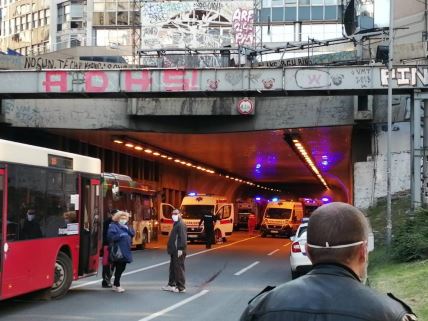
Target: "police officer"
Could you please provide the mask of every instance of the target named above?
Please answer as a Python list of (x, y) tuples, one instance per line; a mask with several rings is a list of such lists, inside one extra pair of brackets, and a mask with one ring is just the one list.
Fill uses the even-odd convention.
[(213, 215), (212, 211), (208, 209), (206, 210), (205, 210), (204, 214), (199, 223), (199, 227), (203, 221), (204, 225), (204, 229), (206, 241), (206, 248), (211, 248), (211, 244), (215, 243), (214, 236), (214, 226), (217, 219), (215, 215)]

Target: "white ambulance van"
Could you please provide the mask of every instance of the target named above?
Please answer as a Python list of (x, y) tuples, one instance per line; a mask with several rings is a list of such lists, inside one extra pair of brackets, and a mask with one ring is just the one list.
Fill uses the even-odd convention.
[(303, 207), (301, 202), (281, 200), (272, 201), (267, 204), (264, 214), (260, 229), (261, 236), (265, 237), (268, 235), (289, 237), (294, 235), (303, 217)]
[[(226, 241), (227, 237), (231, 235), (233, 230), (234, 216), (233, 218), (234, 208), (233, 203), (228, 202), (227, 198), (223, 196), (210, 195), (206, 194), (193, 194), (192, 194), (183, 198), (180, 209), (184, 221), (187, 227), (187, 232), (188, 240), (192, 242), (198, 240), (205, 240), (204, 227), (202, 223), (199, 227), (199, 223), (205, 212), (208, 210), (215, 214), (217, 218), (214, 228), (214, 232), (216, 243), (223, 241)], [(172, 223), (171, 214), (174, 207), (169, 204), (163, 203), (161, 206), (161, 234), (169, 234), (172, 228)]]

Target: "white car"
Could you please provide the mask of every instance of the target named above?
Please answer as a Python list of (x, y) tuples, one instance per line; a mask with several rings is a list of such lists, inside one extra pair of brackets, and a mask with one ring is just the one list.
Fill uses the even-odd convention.
[[(293, 242), (291, 246), (290, 258), (291, 272), (292, 279), (294, 279), (301, 275), (302, 275), (308, 272), (312, 269), (312, 263), (307, 255), (305, 246), (307, 241), (307, 231), (306, 233), (307, 224), (306, 223), (299, 226), (299, 227), (295, 237), (291, 238)], [(306, 226), (301, 226), (305, 224)]]

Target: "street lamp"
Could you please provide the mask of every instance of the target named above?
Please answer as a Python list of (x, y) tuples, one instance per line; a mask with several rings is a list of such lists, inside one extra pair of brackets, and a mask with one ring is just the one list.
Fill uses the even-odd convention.
[(389, 29), (389, 44), (388, 67), (388, 97), (387, 120), (388, 125), (387, 140), (387, 202), (386, 225), (386, 245), (388, 246), (391, 244), (392, 232), (391, 198), (391, 144), (392, 122), (392, 78), (393, 60), (394, 38), (394, 0), (390, 0), (390, 6)]

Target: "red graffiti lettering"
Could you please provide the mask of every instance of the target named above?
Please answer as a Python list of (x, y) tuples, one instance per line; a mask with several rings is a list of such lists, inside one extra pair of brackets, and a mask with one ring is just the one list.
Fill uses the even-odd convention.
[(108, 86), (109, 82), (109, 80), (106, 73), (102, 71), (90, 71), (85, 73), (85, 88), (86, 92), (105, 92)]
[(163, 73), (164, 90), (169, 91), (179, 91), (194, 90), (198, 89), (198, 70), (193, 70), (189, 72), (185, 70), (165, 70)]
[(142, 71), (137, 71), (139, 72), (131, 71), (124, 71), (125, 75), (124, 81), (125, 83), (125, 90), (130, 92), (135, 91), (147, 91), (150, 89), (151, 81), (150, 72), (146, 70)]
[(45, 90), (45, 92), (66, 92), (67, 90), (67, 72), (65, 71), (46, 71), (45, 74), (46, 80), (42, 82), (42, 84)]

